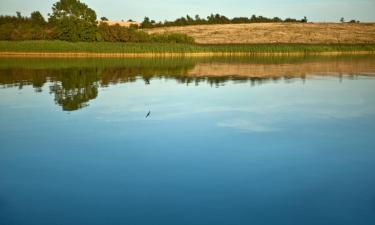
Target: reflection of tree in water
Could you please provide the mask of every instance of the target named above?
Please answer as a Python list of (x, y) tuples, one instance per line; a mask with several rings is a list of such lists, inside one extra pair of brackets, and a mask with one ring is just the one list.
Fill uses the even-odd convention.
[(17, 68), (13, 69), (4, 69), (0, 70), (0, 85), (4, 85), (7, 87), (17, 87), (22, 90), (23, 86), (32, 85), (34, 88), (36, 92), (41, 92), (42, 90), (43, 85), (47, 82), (47, 75), (46, 70), (38, 70), (20, 69)]
[(55, 97), (55, 102), (62, 107), (64, 111), (71, 111), (79, 109), (87, 106), (89, 101), (96, 98), (98, 94), (98, 85), (96, 73), (96, 69), (79, 70), (69, 69), (64, 71), (64, 73), (60, 74), (59, 77), (55, 78), (56, 80), (50, 88), (51, 93), (54, 93)]
[(120, 83), (136, 82), (140, 77), (147, 84), (152, 84), (154, 79), (170, 79), (186, 85), (198, 85), (202, 82), (214, 87), (224, 86), (228, 81), (236, 83), (248, 82), (252, 86), (265, 84), (271, 82), (294, 82), (295, 78), (306, 80), (306, 74), (313, 74), (317, 71), (324, 74), (330, 71), (336, 73), (342, 80), (342, 74), (351, 74), (355, 78), (360, 71), (373, 71), (374, 58), (359, 58), (355, 60), (351, 58), (325, 60), (298, 58), (303, 61), (294, 62), (294, 58), (279, 63), (267, 58), (257, 61), (253, 59), (242, 59), (234, 59), (227, 62), (222, 59), (197, 59), (142, 59), (112, 60), (98, 59), (93, 61), (89, 60), (68, 59), (64, 60), (33, 60), (27, 59), (17, 62), (13, 59), (0, 59), (0, 87), (16, 87), (21, 88), (31, 84), (36, 92), (41, 92), (45, 83), (50, 84), (50, 91), (54, 96), (55, 101), (63, 110), (70, 111), (77, 110), (88, 105), (88, 102), (98, 96), (98, 88)]

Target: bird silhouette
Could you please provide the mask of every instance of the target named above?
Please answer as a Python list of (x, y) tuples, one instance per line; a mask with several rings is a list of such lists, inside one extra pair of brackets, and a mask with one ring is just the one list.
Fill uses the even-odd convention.
[(149, 111), (146, 116), (145, 118), (149, 117), (151, 112), (152, 111)]

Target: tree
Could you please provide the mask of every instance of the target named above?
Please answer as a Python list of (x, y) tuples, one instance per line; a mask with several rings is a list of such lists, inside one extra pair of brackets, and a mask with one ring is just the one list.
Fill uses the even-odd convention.
[(360, 23), (360, 21), (352, 19), (352, 20), (349, 21), (349, 23)]
[(33, 24), (41, 26), (46, 24), (46, 22), (44, 18), (40, 12), (38, 11), (34, 11), (36, 12), (32, 12), (31, 15), (31, 21)]
[(95, 11), (88, 7), (86, 4), (82, 3), (78, 0), (61, 0), (55, 3), (52, 8), (52, 14), (50, 17), (50, 22), (55, 24), (57, 26), (58, 34), (59, 39), (63, 40), (72, 41), (95, 41), (96, 39), (97, 23), (96, 19), (97, 19)]
[(141, 22), (141, 27), (144, 28), (151, 28), (153, 27), (153, 23), (151, 23), (155, 21), (150, 21), (149, 17), (145, 17), (142, 23)]
[(108, 21), (108, 18), (105, 17), (101, 17), (101, 21)]
[(345, 21), (346, 20), (342, 17), (340, 20), (341, 23), (344, 23)]
[(18, 19), (21, 19), (22, 17), (21, 13), (18, 11), (16, 13)]

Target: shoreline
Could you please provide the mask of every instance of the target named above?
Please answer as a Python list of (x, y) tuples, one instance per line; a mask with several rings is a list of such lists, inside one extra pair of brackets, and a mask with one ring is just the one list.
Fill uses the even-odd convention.
[(58, 41), (0, 41), (0, 57), (37, 57), (94, 58), (136, 58), (141, 57), (145, 58), (168, 57), (201, 57), (238, 56), (294, 56), (317, 55), (366, 55), (375, 54), (375, 44), (279, 44), (219, 44), (211, 45), (172, 43), (142, 43), (102, 42), (74, 42)]
[(157, 52), (135, 53), (105, 53), (83, 52), (12, 52), (8, 51), (6, 52), (0, 52), (0, 57), (5, 58), (9, 57), (20, 58), (157, 58), (190, 57), (200, 57), (237, 56), (290, 56), (323, 55), (331, 56), (346, 55), (375, 55), (375, 51), (339, 51), (305, 52), (301, 51), (291, 52)]

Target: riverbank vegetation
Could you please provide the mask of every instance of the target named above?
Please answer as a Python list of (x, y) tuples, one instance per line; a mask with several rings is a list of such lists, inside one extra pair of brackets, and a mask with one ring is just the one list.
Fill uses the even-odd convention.
[[(26, 69), (33, 69), (37, 70), (44, 69), (59, 69), (78, 68), (82, 69), (87, 68), (95, 68), (99, 70), (106, 68), (125, 68), (154, 69), (167, 68), (162, 74), (175, 68), (184, 68), (185, 71), (198, 63), (209, 64), (219, 64), (232, 64), (236, 65), (241, 64), (258, 64), (262, 65), (283, 64), (291, 64), (329, 62), (333, 64), (337, 61), (351, 63), (361, 61), (370, 63), (375, 60), (375, 55), (347, 55), (329, 56), (319, 55), (295, 56), (297, 55), (283, 56), (278, 55), (272, 56), (255, 55), (248, 57), (186, 57), (164, 58), (129, 58), (125, 59), (117, 58), (45, 58), (18, 58), (0, 57), (0, 70), (13, 69), (11, 68)], [(145, 74), (143, 73), (139, 73), (134, 75)], [(0, 78), (6, 79), (6, 76)], [(167, 74), (176, 75), (172, 73)]]
[(131, 28), (124, 27), (117, 24), (115, 25), (109, 25), (106, 23), (100, 23), (97, 30), (97, 41), (102, 42), (100, 41), (111, 42), (131, 42), (135, 43), (139, 42), (144, 43), (146, 42), (151, 43), (194, 43), (194, 39), (186, 34), (177, 33), (169, 32), (150, 34), (143, 31), (138, 30)]
[(235, 52), (244, 53), (304, 53), (335, 52), (375, 52), (375, 44), (352, 44), (333, 44), (329, 45), (319, 44), (244, 44), (212, 45), (190, 44), (184, 44), (178, 43), (174, 44), (162, 43), (140, 43), (86, 42), (71, 42), (54, 40), (56, 41), (0, 41), (0, 52), (13, 52), (28, 53), (26, 52), (55, 53), (63, 52), (66, 53), (212, 53), (237, 53)]

